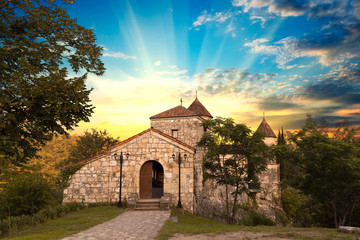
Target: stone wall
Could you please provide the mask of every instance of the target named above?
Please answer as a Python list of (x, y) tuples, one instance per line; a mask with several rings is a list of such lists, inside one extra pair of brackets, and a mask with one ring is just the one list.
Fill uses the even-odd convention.
[[(252, 194), (256, 194), (256, 203), (258, 207), (258, 211), (275, 221), (275, 209), (279, 207), (277, 204), (277, 200), (280, 196), (279, 168), (279, 164), (269, 163), (267, 170), (261, 173), (260, 177), (261, 187), (261, 191), (257, 192), (255, 190)], [(214, 180), (207, 180), (204, 184), (201, 194), (198, 201), (198, 207), (196, 207), (196, 213), (202, 216), (218, 219), (224, 219), (226, 212), (225, 202), (226, 194), (225, 185), (217, 185)], [(252, 204), (252, 200), (245, 194), (238, 197), (238, 204), (243, 206)], [(241, 207), (237, 214), (238, 219), (242, 217)], [(235, 187), (229, 187), (229, 193), (235, 191)], [(233, 196), (229, 195), (229, 201), (232, 205), (233, 200)]]
[(172, 137), (172, 130), (178, 129), (178, 135), (177, 139), (193, 147), (196, 147), (197, 143), (201, 138), (204, 133), (204, 129), (200, 126), (202, 119), (196, 116), (186, 117), (167, 118), (163, 118), (151, 119), (151, 127), (152, 127)]
[(178, 135), (177, 139), (197, 149), (194, 158), (194, 167), (193, 171), (194, 173), (193, 177), (194, 185), (194, 206), (196, 211), (196, 207), (199, 207), (199, 197), (201, 196), (202, 188), (202, 160), (205, 149), (197, 147), (197, 144), (205, 132), (203, 127), (201, 125), (203, 119), (196, 116), (190, 117), (163, 118), (151, 119), (151, 126), (156, 129), (165, 133), (171, 136), (172, 133), (171, 130), (176, 129), (178, 130)]
[(172, 204), (176, 205), (178, 200), (178, 166), (177, 161), (173, 161), (172, 154), (181, 155), (187, 154), (187, 161), (182, 157), (181, 174), (181, 199), (184, 209), (193, 213), (194, 171), (194, 150), (186, 147), (176, 142), (153, 131), (148, 132), (129, 141), (115, 148), (106, 154), (97, 157), (87, 163), (71, 177), (70, 186), (64, 190), (64, 202), (69, 202), (74, 201), (86, 203), (115, 202), (119, 201), (120, 171), (119, 161), (115, 161), (114, 156), (115, 151), (119, 155), (121, 151), (125, 154), (130, 153), (129, 159), (125, 159), (123, 165), (122, 194), (123, 198), (127, 198), (132, 193), (136, 193), (140, 196), (140, 168), (146, 162), (151, 160), (159, 162), (162, 166), (164, 170), (164, 194), (168, 193), (172, 195)]

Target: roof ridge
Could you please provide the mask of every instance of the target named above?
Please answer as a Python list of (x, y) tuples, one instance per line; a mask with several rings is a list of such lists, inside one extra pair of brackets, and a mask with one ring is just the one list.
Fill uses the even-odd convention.
[(117, 147), (127, 143), (144, 134), (151, 131), (155, 132), (169, 139), (178, 143), (179, 144), (192, 150), (195, 151), (195, 148), (183, 142), (164, 133), (152, 127), (149, 128), (143, 131), (112, 146), (108, 148), (106, 152), (101, 153), (94, 156), (81, 161), (69, 166), (68, 166), (63, 169), (68, 169), (79, 165), (84, 164), (91, 161), (92, 160), (107, 154), (111, 153), (111, 150)]
[(192, 116), (196, 116), (196, 114), (192, 111), (189, 110), (181, 105), (177, 105), (179, 106), (174, 107), (162, 112), (157, 114), (150, 117), (150, 119), (159, 118), (180, 117), (185, 117)]
[(197, 96), (196, 98), (188, 108), (188, 110), (194, 113), (198, 116), (207, 116), (213, 118), (213, 117), (210, 113), (205, 107), (198, 99)]
[(274, 132), (273, 131), (270, 126), (265, 119), (264, 117), (258, 128), (256, 131), (257, 132), (261, 132), (263, 133), (265, 137), (272, 137), (276, 138), (276, 136)]

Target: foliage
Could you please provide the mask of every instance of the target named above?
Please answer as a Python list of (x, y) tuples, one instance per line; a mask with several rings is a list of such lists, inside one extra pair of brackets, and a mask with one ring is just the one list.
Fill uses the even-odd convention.
[(277, 145), (284, 145), (286, 144), (285, 135), (284, 137), (283, 127), (281, 127), (281, 133), (279, 129), (279, 131), (277, 139)]
[[(222, 222), (194, 215), (181, 213), (173, 210), (171, 216), (178, 216), (178, 223), (167, 220), (160, 231), (157, 239), (169, 239), (175, 235), (179, 237), (199, 234), (212, 233), (204, 235), (216, 239), (248, 239), (247, 235), (254, 239), (276, 239), (281, 238), (290, 239), (313, 239), (317, 240), (324, 239), (356, 239), (356, 234), (346, 234), (337, 232), (335, 229), (323, 228), (305, 228), (287, 227), (265, 226), (255, 226), (233, 225), (226, 224)], [(196, 236), (191, 237), (201, 239), (201, 235)]]
[(282, 190), (282, 194), (281, 199), (283, 208), (287, 216), (292, 222), (293, 226), (300, 227), (310, 227), (318, 225), (323, 220), (318, 218), (324, 215), (322, 211), (323, 209), (321, 204), (315, 200), (311, 198), (311, 196), (303, 194), (300, 190), (291, 187), (287, 187)]
[[(41, 222), (37, 222), (34, 219), (32, 224), (28, 221), (29, 225), (17, 225), (19, 228), (12, 228), (10, 232), (8, 230), (6, 223), (9, 219), (0, 222), (0, 229), (4, 229), (17, 239), (61, 239), (65, 237), (76, 233), (91, 227), (109, 220), (117, 216), (125, 211), (125, 209), (121, 209), (114, 207), (105, 206), (89, 208), (75, 202), (73, 203), (69, 203), (62, 205), (57, 205), (53, 207), (59, 215), (52, 221), (49, 216), (42, 214), (38, 219), (42, 218), (47, 220)], [(4, 228), (2, 228), (2, 223), (5, 223)]]
[[(211, 132), (203, 135), (198, 144), (199, 146), (208, 148), (203, 161), (204, 177), (213, 179), (219, 184), (225, 185), (226, 193), (225, 199), (226, 203), (226, 216), (228, 222), (233, 222), (237, 203), (238, 195), (245, 193), (249, 194), (249, 183), (258, 181), (258, 174), (266, 169), (268, 156), (268, 148), (263, 141), (263, 136), (259, 133), (252, 134), (250, 129), (246, 125), (234, 123), (233, 119), (227, 118), (215, 118), (217, 119), (203, 121), (202, 126), (206, 129), (210, 129)], [(230, 219), (229, 206), (229, 193), (228, 186), (235, 186), (232, 214)]]
[(37, 213), (32, 216), (27, 215), (23, 215), (15, 217), (9, 217), (6, 219), (0, 219), (0, 237), (2, 237), (16, 232), (29, 226), (36, 226), (45, 222), (51, 219), (53, 219), (78, 210), (84, 208), (84, 206), (78, 203), (72, 202), (74, 203), (68, 203), (64, 205), (61, 204), (52, 206), (48, 206), (42, 209)]
[(322, 203), (325, 208), (333, 215), (333, 223), (335, 227), (349, 223), (349, 218), (352, 214), (355, 206), (359, 205), (360, 199), (360, 150), (359, 152), (360, 142), (353, 136), (357, 129), (347, 129), (340, 125), (333, 138), (330, 138), (327, 133), (314, 122), (309, 115), (306, 125), (299, 131), (291, 136), (290, 140), (296, 147), (294, 151), (296, 155), (296, 161), (299, 167), (298, 180), (298, 184), (294, 185), (300, 189), (306, 194), (310, 194), (317, 202)]
[(57, 185), (61, 184), (61, 168), (63, 168), (68, 160), (70, 154), (70, 150), (76, 143), (77, 135), (57, 135), (51, 140), (46, 143), (37, 153), (37, 157), (32, 158), (27, 165), (30, 166), (38, 166), (41, 170), (44, 176), (48, 178), (52, 185)]
[[(87, 121), (93, 111), (93, 107), (90, 103), (89, 95), (91, 90), (86, 90), (85, 81), (89, 72), (99, 75), (103, 74), (105, 69), (100, 59), (102, 48), (96, 45), (94, 30), (85, 28), (77, 24), (75, 19), (71, 19), (68, 15), (65, 8), (58, 6), (56, 0), (32, 1), (18, 0), (16, 1), (1, 1), (0, 16), (0, 129), (0, 160), (2, 165), (12, 163), (20, 165), (35, 155), (37, 148), (50, 139), (54, 133), (63, 134), (77, 125), (81, 121)], [(70, 74), (67, 65), (71, 68)]]
[(246, 226), (256, 226), (260, 225), (267, 226), (275, 226), (275, 224), (271, 219), (264, 215), (260, 213), (253, 209), (247, 212), (248, 216), (243, 218), (242, 220), (242, 224)]
[(0, 214), (1, 212), (0, 218), (24, 215), (33, 215), (39, 211), (40, 209), (53, 202), (54, 198), (52, 194), (54, 190), (52, 186), (38, 169), (27, 168), (23, 167), (21, 171), (17, 170), (4, 174), (6, 183), (0, 194)]
[(106, 131), (108, 130), (103, 130), (91, 129), (91, 131), (86, 130), (83, 134), (79, 136), (77, 140), (75, 145), (71, 147), (69, 157), (67, 164), (68, 165), (74, 164), (99, 154), (105, 151), (112, 146), (118, 142), (118, 138), (114, 138)]

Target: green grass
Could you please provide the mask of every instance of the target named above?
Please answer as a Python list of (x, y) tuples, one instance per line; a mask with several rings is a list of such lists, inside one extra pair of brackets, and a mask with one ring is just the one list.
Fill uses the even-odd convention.
[(188, 214), (182, 214), (176, 211), (172, 211), (172, 216), (178, 216), (178, 224), (167, 220), (160, 232), (157, 239), (162, 240), (168, 239), (176, 234), (191, 235), (206, 233), (210, 233), (221, 234), (225, 232), (232, 232), (234, 231), (262, 233), (264, 237), (274, 237), (294, 239), (301, 239), (308, 240), (306, 239), (325, 240), (335, 239), (342, 240), (351, 240), (355, 239), (360, 240), (359, 236), (355, 234), (341, 233), (335, 229), (321, 228), (297, 228), (287, 227), (265, 226), (251, 226), (229, 225), (222, 222)]
[(117, 216), (125, 211), (124, 209), (120, 209), (115, 207), (107, 206), (101, 206), (97, 207), (91, 207), (82, 209), (76, 212), (71, 213), (60, 218), (54, 220), (50, 220), (44, 224), (31, 228), (30, 227), (16, 233), (12, 236), (4, 239), (25, 239), (29, 240), (34, 239), (59, 239), (79, 232), (83, 230), (104, 222), (109, 220)]

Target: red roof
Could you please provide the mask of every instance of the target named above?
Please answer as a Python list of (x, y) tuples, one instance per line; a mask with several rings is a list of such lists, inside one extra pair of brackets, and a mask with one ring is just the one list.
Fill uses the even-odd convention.
[(267, 122), (266, 123), (265, 117), (263, 120), (256, 131), (256, 132), (260, 132), (264, 134), (265, 137), (272, 137), (276, 138), (276, 135), (275, 134)]
[(164, 118), (177, 117), (181, 117), (196, 116), (196, 114), (194, 112), (190, 111), (184, 107), (180, 105), (179, 106), (172, 108), (168, 110), (155, 115), (151, 117), (150, 118), (150, 119), (159, 118)]
[(213, 118), (213, 117), (203, 105), (202, 105), (200, 101), (196, 98), (193, 102), (189, 107), (188, 110), (189, 110), (194, 113), (198, 116), (207, 116)]
[(180, 105), (178, 106), (150, 117), (150, 119), (161, 118), (181, 117), (198, 116), (207, 116), (213, 118), (206, 108), (202, 105), (200, 101), (196, 98), (192, 104), (190, 105), (188, 109)]
[(157, 133), (171, 140), (176, 142), (181, 145), (190, 149), (193, 151), (196, 149), (187, 144), (182, 142), (177, 139), (170, 136), (158, 130), (151, 127), (151, 128), (148, 129), (125, 140), (120, 142), (113, 146), (108, 149), (109, 150), (105, 152), (79, 162), (65, 168), (69, 168), (74, 167), (79, 165), (84, 164), (99, 157), (106, 155), (111, 153), (111, 149), (115, 148), (124, 144), (130, 142), (136, 138), (148, 132), (152, 131)]

